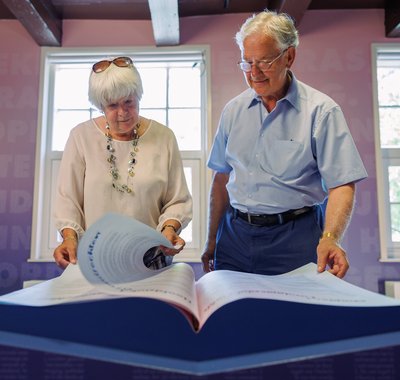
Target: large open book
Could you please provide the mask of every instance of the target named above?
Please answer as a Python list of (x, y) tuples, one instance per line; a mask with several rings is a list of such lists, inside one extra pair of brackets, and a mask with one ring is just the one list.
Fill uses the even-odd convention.
[(206, 374), (347, 352), (351, 352), (400, 344), (400, 301), (356, 287), (325, 272), (319, 275), (314, 264), (309, 264), (292, 272), (277, 276), (266, 276), (226, 271), (210, 272), (197, 280), (190, 264), (158, 260), (167, 266), (157, 270), (147, 266), (158, 253), (157, 247), (170, 245), (161, 234), (134, 220), (110, 213), (87, 230), (79, 245), (78, 259), (79, 265), (69, 265), (62, 275), (54, 279), (0, 297), (0, 345), (21, 347), (120, 363), (198, 374)]
[(190, 265), (183, 263), (173, 263), (167, 258), (166, 267), (157, 270), (151, 269), (145, 265), (146, 257), (155, 252), (160, 245), (172, 246), (163, 236), (151, 228), (133, 219), (115, 214), (108, 214), (89, 228), (79, 243), (78, 258), (78, 265), (69, 265), (61, 276), (52, 280), (0, 297), (0, 302), (30, 306), (46, 306), (78, 302), (137, 297), (163, 301), (175, 307), (183, 313), (195, 331), (199, 331), (213, 314), (226, 305), (242, 299), (267, 299), (319, 305), (354, 307), (381, 307), (400, 306), (400, 301), (362, 289), (337, 278), (327, 272), (317, 273), (316, 265), (311, 263), (289, 273), (275, 276), (259, 275), (221, 270), (206, 274), (196, 282), (194, 273)]

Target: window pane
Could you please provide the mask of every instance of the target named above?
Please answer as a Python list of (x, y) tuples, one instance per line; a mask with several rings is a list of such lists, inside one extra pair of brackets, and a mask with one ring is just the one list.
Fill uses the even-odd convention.
[(400, 166), (390, 166), (388, 170), (389, 170), (389, 179), (390, 199), (390, 203), (400, 203)]
[(169, 88), (169, 107), (200, 107), (201, 103), (200, 80), (200, 69), (197, 67), (170, 69)]
[(392, 241), (395, 242), (400, 242), (400, 204), (391, 204), (390, 211), (391, 209), (391, 221)]
[(147, 118), (155, 120), (164, 125), (166, 125), (167, 124), (166, 119), (166, 110), (164, 109), (142, 109), (141, 107), (140, 111), (140, 115)]
[(144, 108), (165, 108), (167, 104), (166, 99), (167, 89), (166, 91), (167, 82), (166, 77), (167, 73), (165, 68), (143, 68), (138, 66), (138, 70), (139, 70), (142, 81), (143, 89), (143, 96), (139, 105)]
[(74, 111), (56, 111), (54, 115), (54, 119), (52, 139), (52, 151), (63, 151), (70, 132), (76, 125), (90, 118), (90, 110), (86, 110), (80, 111), (72, 110)]
[(380, 106), (386, 105), (400, 105), (400, 67), (381, 67), (377, 69), (378, 81), (378, 100)]
[(400, 166), (389, 166), (388, 170), (389, 178), (390, 207), (391, 217), (391, 221), (392, 241), (396, 242), (400, 242)]
[(379, 112), (380, 131), (381, 143), (381, 148), (400, 148), (400, 75), (400, 68), (397, 62), (388, 60), (389, 61), (383, 60), (382, 62), (378, 62), (381, 66), (377, 68)]
[(56, 70), (54, 100), (54, 109), (84, 109), (91, 108), (88, 99), (88, 83), (90, 71), (90, 66), (88, 65), (64, 65), (58, 65)]
[(199, 109), (172, 109), (169, 113), (169, 126), (174, 132), (176, 136), (180, 150), (201, 150), (201, 114)]
[(381, 108), (380, 106), (379, 113), (380, 133), (381, 141), (381, 148), (400, 148), (400, 104), (398, 108)]

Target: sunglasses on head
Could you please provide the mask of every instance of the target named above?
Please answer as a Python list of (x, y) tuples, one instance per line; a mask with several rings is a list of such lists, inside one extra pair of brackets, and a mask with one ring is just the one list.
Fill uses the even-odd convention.
[(92, 66), (92, 69), (94, 73), (99, 73), (105, 71), (112, 63), (119, 67), (127, 67), (133, 64), (133, 62), (131, 58), (127, 57), (118, 57), (112, 60), (103, 60), (96, 63)]

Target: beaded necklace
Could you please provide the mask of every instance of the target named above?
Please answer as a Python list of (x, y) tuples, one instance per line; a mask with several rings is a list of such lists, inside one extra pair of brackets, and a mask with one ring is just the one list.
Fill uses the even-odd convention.
[(118, 181), (122, 178), (116, 165), (116, 157), (114, 154), (115, 150), (113, 146), (113, 139), (110, 133), (110, 128), (108, 122), (106, 125), (106, 137), (107, 143), (106, 148), (110, 155), (107, 159), (107, 161), (110, 165), (110, 174), (112, 178), (112, 187), (118, 191), (124, 193), (133, 194), (133, 190), (128, 184), (129, 178), (135, 176), (134, 168), (137, 161), (135, 157), (138, 150), (138, 145), (139, 137), (138, 130), (140, 127), (140, 123), (138, 123), (132, 132), (131, 149), (129, 156), (130, 156), (128, 163), (127, 177), (126, 184), (122, 184)]

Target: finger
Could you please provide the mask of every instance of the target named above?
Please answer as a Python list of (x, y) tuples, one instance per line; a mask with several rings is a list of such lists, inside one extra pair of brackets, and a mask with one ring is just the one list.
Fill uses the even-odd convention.
[(175, 249), (179, 250), (179, 251), (183, 249), (185, 247), (186, 241), (181, 238), (179, 236), (177, 240), (176, 238), (176, 240), (173, 244)]
[(328, 272), (336, 276), (337, 276), (340, 270), (339, 265), (335, 264), (331, 266), (333, 267), (332, 268), (328, 270)]
[(348, 265), (341, 265), (343, 266), (338, 266), (338, 270), (336, 274), (337, 277), (339, 278), (343, 278), (346, 274), (349, 267)]
[(324, 271), (327, 265), (327, 260), (323, 258), (319, 257), (318, 256), (317, 263), (317, 271), (320, 273)]
[(56, 260), (56, 264), (61, 268), (64, 269), (68, 266), (70, 262), (66, 259), (63, 257), (59, 258), (54, 260)]
[(53, 254), (54, 259), (57, 265), (61, 267), (62, 268), (64, 268), (65, 262), (64, 264), (65, 260), (66, 262), (64, 254), (58, 250), (56, 250)]
[(69, 262), (72, 264), (76, 264), (77, 262), (76, 251), (73, 251), (69, 253)]

